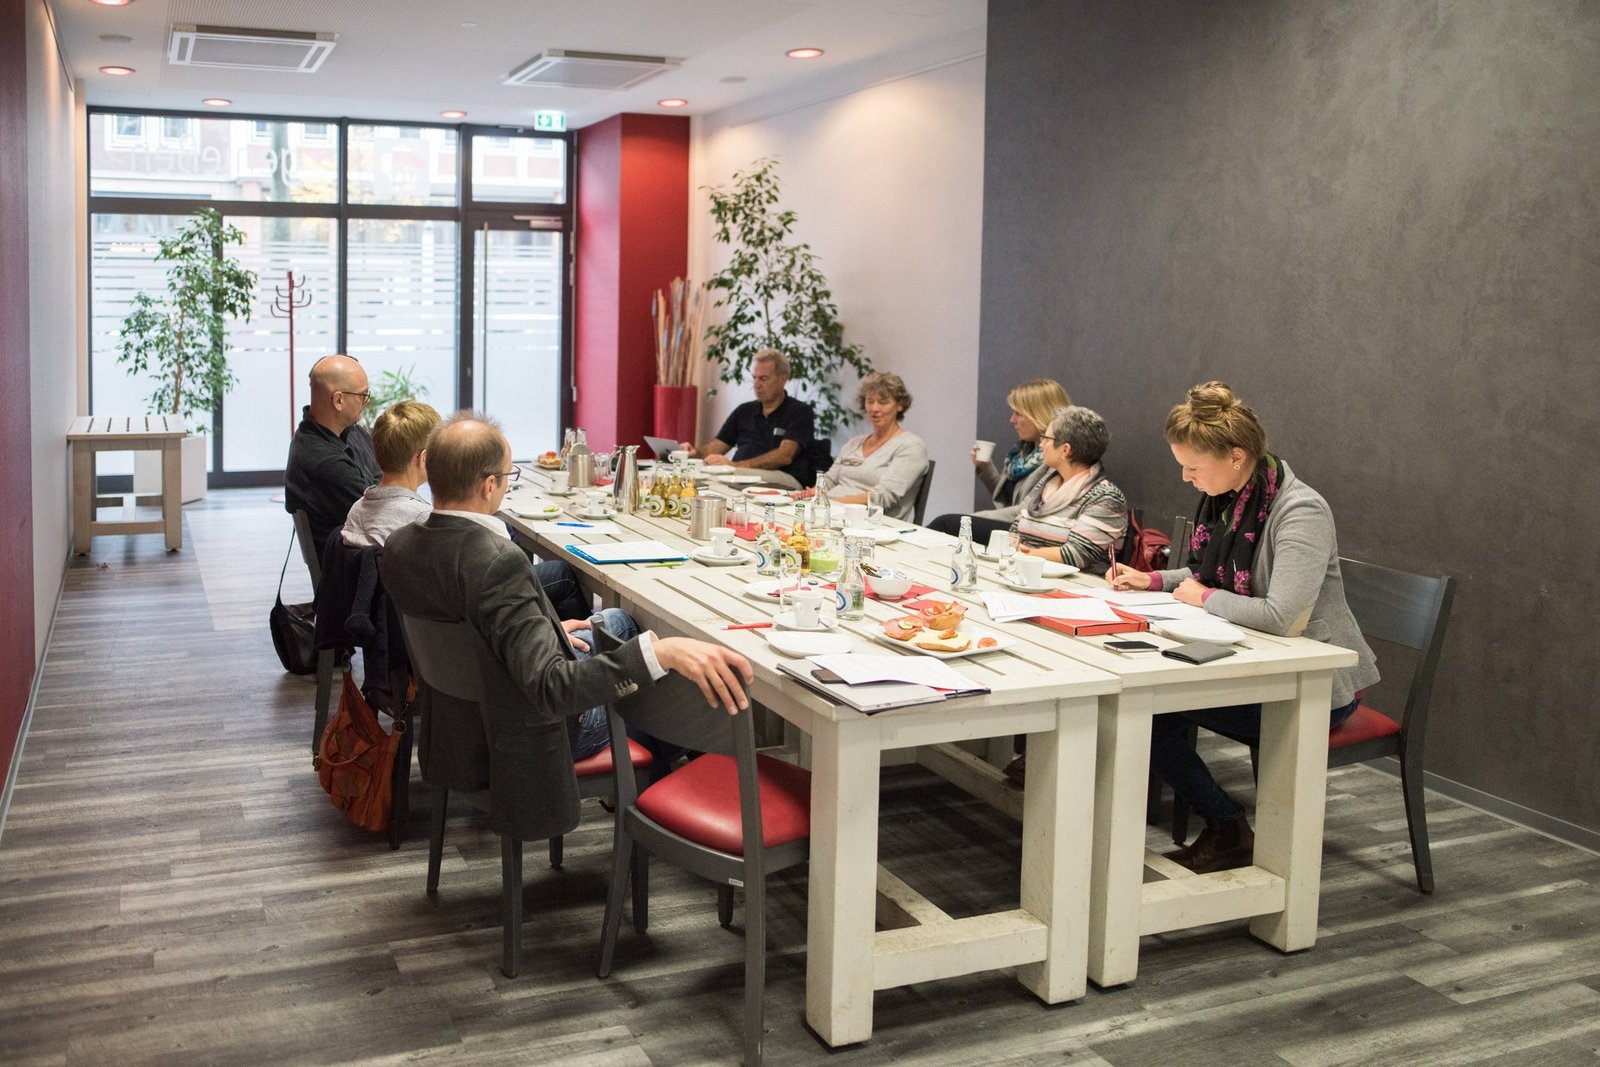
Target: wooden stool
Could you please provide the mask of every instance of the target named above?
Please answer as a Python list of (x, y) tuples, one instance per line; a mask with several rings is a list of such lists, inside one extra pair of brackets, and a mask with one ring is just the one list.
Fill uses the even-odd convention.
[[(79, 555), (88, 554), (92, 537), (107, 534), (164, 533), (167, 551), (181, 549), (181, 441), (187, 433), (183, 418), (173, 415), (128, 416), (75, 418), (66, 436), (72, 453), (73, 485), (74, 552)], [(96, 453), (103, 451), (159, 451), (162, 455), (161, 521), (97, 520), (98, 507), (122, 505), (121, 497), (99, 497), (96, 488)], [(136, 502), (154, 502), (156, 498), (136, 498)]]

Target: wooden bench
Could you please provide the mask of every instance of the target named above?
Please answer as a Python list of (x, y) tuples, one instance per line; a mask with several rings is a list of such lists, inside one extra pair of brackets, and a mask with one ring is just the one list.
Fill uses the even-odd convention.
[[(110, 534), (164, 533), (166, 549), (174, 552), (182, 547), (181, 522), (181, 441), (187, 433), (183, 418), (173, 415), (140, 416), (83, 416), (74, 420), (67, 434), (73, 469), (74, 553), (87, 555), (92, 537)], [(163, 513), (161, 520), (98, 520), (98, 508), (124, 506), (122, 497), (98, 495), (96, 481), (96, 453), (104, 451), (159, 451), (162, 456), (162, 489), (159, 497), (136, 497), (135, 504), (159, 504)]]

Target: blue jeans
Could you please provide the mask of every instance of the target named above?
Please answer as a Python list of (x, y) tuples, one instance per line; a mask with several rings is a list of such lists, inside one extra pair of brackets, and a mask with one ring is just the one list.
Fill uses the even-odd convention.
[[(1261, 730), (1261, 705), (1257, 703), (1154, 716), (1152, 722), (1151, 767), (1195, 813), (1206, 819), (1225, 821), (1242, 817), (1245, 810), (1216, 783), (1208, 768), (1186, 737), (1186, 726), (1193, 723), (1248, 743), (1260, 738)], [(1357, 702), (1331, 711), (1330, 730), (1343, 723), (1355, 710)]]
[(534, 564), (536, 578), (562, 620), (587, 619), (592, 613), (592, 601), (579, 585), (576, 573), (566, 562), (559, 560), (550, 560)]
[[(602, 705), (585, 710), (580, 716), (577, 736), (573, 750), (573, 759), (578, 762), (604, 750), (611, 744), (606, 706)], [(628, 614), (617, 608), (608, 608), (598, 613), (606, 630), (620, 641), (627, 641), (638, 635), (639, 631), (636, 623)], [(585, 660), (592, 654), (593, 638), (591, 629), (582, 629), (569, 636), (590, 646), (590, 650), (579, 650), (574, 643), (574, 653), (579, 660)]]

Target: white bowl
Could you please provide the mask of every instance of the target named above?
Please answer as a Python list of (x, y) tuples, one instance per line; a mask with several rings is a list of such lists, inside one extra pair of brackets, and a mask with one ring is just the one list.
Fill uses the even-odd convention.
[(907, 595), (914, 582), (911, 578), (892, 572), (880, 572), (879, 576), (870, 576), (866, 579), (869, 588), (874, 595), (882, 599), (897, 600)]

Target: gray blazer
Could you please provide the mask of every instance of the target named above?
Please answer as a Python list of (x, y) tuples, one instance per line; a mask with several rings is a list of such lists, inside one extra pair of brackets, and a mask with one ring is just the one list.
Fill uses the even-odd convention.
[(1014, 487), (1011, 505), (1002, 505), (999, 495), (1005, 480), (992, 462), (985, 467), (975, 468), (979, 479), (990, 492), (994, 508), (975, 513), (977, 517), (1001, 519), (1013, 519), (1020, 512), (1022, 504), (1038, 484), (1054, 470), (1042, 461)]
[[(1283, 483), (1270, 512), (1251, 570), (1253, 596), (1242, 596), (1220, 588), (1205, 599), (1205, 611), (1239, 625), (1281, 636), (1303, 636), (1355, 651), (1360, 658), (1355, 666), (1334, 671), (1332, 708), (1342, 707), (1380, 679), (1373, 654), (1363, 637), (1344, 597), (1333, 517), (1324, 497), (1294, 476), (1287, 464), (1283, 464)], [(1171, 590), (1193, 574), (1188, 567), (1158, 572), (1163, 588)]]
[(380, 564), (385, 589), (397, 609), (404, 614), (444, 621), (470, 621), (477, 634), (478, 669), (482, 672), (486, 701), (482, 707), (424, 689), (419, 759), (425, 780), (447, 789), (491, 792), (490, 827), (528, 840), (566, 833), (578, 824), (579, 810), (567, 720), (586, 709), (623, 697), (652, 684), (637, 638), (615, 652), (579, 661), (572, 656), (556, 612), (538, 583), (528, 556), (509, 541), (467, 518), (436, 514), (396, 531), (388, 538)]

